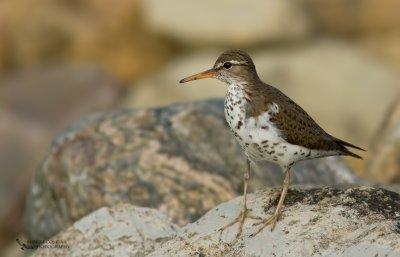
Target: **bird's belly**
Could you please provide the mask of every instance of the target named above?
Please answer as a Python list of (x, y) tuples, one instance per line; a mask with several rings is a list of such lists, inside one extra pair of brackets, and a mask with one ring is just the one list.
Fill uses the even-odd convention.
[(269, 161), (278, 164), (282, 166), (288, 166), (293, 163), (308, 155), (308, 150), (303, 147), (301, 147), (287, 143), (286, 141), (281, 138), (277, 137), (275, 133), (271, 132), (266, 132), (262, 130), (258, 129), (253, 129), (255, 130), (239, 131), (236, 132), (238, 136), (236, 137), (239, 143), (242, 147), (246, 155), (252, 160), (256, 162)]
[(316, 157), (318, 153), (314, 151), (301, 146), (291, 144), (280, 138), (276, 137), (274, 133), (266, 133), (263, 131), (251, 130), (247, 132), (242, 132), (240, 131), (236, 132), (238, 136), (236, 137), (243, 150), (248, 158), (255, 162), (261, 162), (266, 161), (278, 164), (283, 167), (288, 167), (299, 161)]
[(309, 158), (314, 158), (317, 153), (304, 147), (288, 143), (280, 136), (280, 132), (273, 123), (269, 121), (269, 117), (251, 118), (245, 119), (244, 113), (234, 109), (226, 112), (226, 119), (234, 135), (247, 157), (254, 162), (260, 162), (267, 161), (275, 163), (283, 167), (288, 167), (298, 161)]

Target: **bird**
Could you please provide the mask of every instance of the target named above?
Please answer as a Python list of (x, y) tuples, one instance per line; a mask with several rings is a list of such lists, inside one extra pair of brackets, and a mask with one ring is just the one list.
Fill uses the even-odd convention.
[[(226, 120), (234, 136), (243, 150), (246, 157), (246, 167), (244, 172), (243, 199), (241, 212), (233, 221), (220, 229), (221, 231), (239, 222), (239, 227), (236, 238), (242, 233), (244, 221), (248, 218), (258, 220), (253, 224), (259, 227), (253, 236), (259, 233), (266, 227), (271, 225), (271, 231), (273, 231), (281, 214), (284, 201), (290, 185), (291, 173), (290, 168), (298, 162), (311, 159), (332, 156), (350, 156), (355, 158), (362, 159), (362, 157), (349, 150), (349, 148), (365, 151), (364, 149), (342, 140), (329, 134), (315, 122), (311, 116), (302, 108), (277, 88), (262, 81), (258, 76), (255, 65), (251, 57), (245, 52), (241, 50), (227, 50), (220, 55), (212, 68), (180, 80), (181, 83), (208, 78), (214, 78), (225, 83), (228, 87), (224, 103), (224, 111)], [(247, 206), (247, 194), (251, 168), (251, 164), (256, 165), (265, 162), (271, 162), (280, 166), (283, 171), (284, 176), (282, 188), (278, 203), (272, 216), (264, 218), (253, 216)]]

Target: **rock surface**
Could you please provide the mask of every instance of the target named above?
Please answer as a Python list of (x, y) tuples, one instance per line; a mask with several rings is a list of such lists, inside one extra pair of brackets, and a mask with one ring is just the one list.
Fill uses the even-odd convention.
[[(235, 217), (240, 210), (240, 198), (217, 206), (198, 221), (183, 228), (185, 234), (167, 242), (149, 256), (192, 256), (196, 253), (202, 252), (204, 256), (358, 256), (390, 256), (394, 257), (400, 255), (400, 222), (400, 196), (395, 193), (381, 189), (365, 188), (356, 188), (344, 190), (328, 188), (300, 190), (290, 190), (286, 199), (283, 216), (273, 232), (266, 228), (254, 237), (250, 236), (257, 229), (247, 222), (241, 237), (236, 242), (234, 238), (237, 227), (232, 227), (226, 230), (222, 234), (216, 231)], [(264, 217), (271, 214), (278, 199), (279, 191), (275, 189), (256, 193), (250, 197), (250, 207), (255, 215)]]
[[(283, 214), (273, 233), (267, 227), (259, 234), (251, 236), (257, 229), (251, 220), (246, 221), (242, 234), (236, 241), (237, 224), (220, 233), (218, 229), (229, 223), (239, 213), (241, 206), (241, 197), (219, 205), (211, 210), (197, 221), (180, 228), (170, 223), (158, 211), (124, 205), (99, 209), (76, 223), (65, 231), (52, 238), (52, 240), (64, 240), (72, 247), (55, 251), (44, 249), (37, 250), (33, 257), (55, 256), (86, 256), (144, 256), (151, 257), (174, 256), (182, 257), (201, 256), (236, 256), (247, 257), (275, 256), (279, 257), (290, 256), (347, 256), (352, 257), (379, 256), (396, 257), (400, 255), (400, 195), (388, 190), (364, 187), (346, 189), (324, 188), (290, 189), (286, 200)], [(272, 214), (280, 193), (280, 189), (272, 188), (249, 195), (249, 206), (255, 216), (264, 217)]]
[(136, 256), (144, 256), (153, 251), (159, 245), (163, 242), (176, 235), (181, 230), (178, 226), (171, 223), (166, 216), (157, 210), (137, 207), (127, 204), (121, 204), (108, 208), (104, 207), (97, 210), (76, 222), (68, 229), (50, 240), (60, 242), (59, 246), (67, 246), (64, 248), (44, 248), (37, 251), (31, 257), (60, 256), (69, 256), (73, 257), (84, 256), (116, 256), (121, 257)]
[(398, 183), (394, 184), (386, 185), (382, 186), (383, 188), (397, 193), (400, 194), (400, 183)]
[[(120, 202), (126, 202), (141, 206), (156, 208), (169, 215), (175, 223), (182, 225), (195, 220), (217, 204), (233, 198), (242, 192), (242, 181), (245, 159), (238, 145), (227, 128), (223, 113), (223, 100), (209, 100), (153, 109), (135, 110), (119, 110), (91, 116), (72, 126), (55, 139), (39, 169), (30, 188), (25, 214), (28, 233), (31, 238), (48, 238), (92, 211), (106, 205), (110, 206)], [(343, 162), (340, 158), (333, 157), (301, 163), (292, 170), (294, 183), (329, 185), (361, 182)], [(251, 184), (254, 189), (267, 185), (281, 185), (282, 179), (281, 170), (275, 166), (256, 167)]]
[(370, 51), (383, 60), (387, 61), (387, 63), (393, 66), (398, 69), (400, 68), (400, 31), (396, 31), (398, 32), (389, 33), (382, 35), (377, 36), (373, 35), (364, 39), (363, 39), (362, 43), (364, 48), (368, 51)]
[(395, 183), (400, 183), (400, 94), (395, 101), (390, 106), (380, 127), (377, 131), (372, 144), (370, 156), (367, 168), (367, 175), (374, 181), (386, 184)]
[(160, 0), (149, 0), (143, 1), (144, 13), (144, 21), (154, 30), (192, 44), (211, 43), (222, 43), (231, 45), (240, 44), (242, 45), (263, 42), (269, 42), (298, 39), (307, 35), (310, 30), (310, 26), (308, 19), (299, 2), (291, 0), (274, 1), (270, 0), (266, 1), (259, 0), (255, 1), (245, 2), (239, 0), (223, 1), (214, 1), (210, 0), (202, 1), (196, 1), (174, 0), (168, 2)]

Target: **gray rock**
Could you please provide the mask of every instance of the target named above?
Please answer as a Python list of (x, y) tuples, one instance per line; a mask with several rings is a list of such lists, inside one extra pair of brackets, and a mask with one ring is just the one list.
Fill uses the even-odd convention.
[(377, 38), (389, 31), (398, 31), (400, 24), (400, 18), (397, 14), (397, 11), (400, 7), (399, 1), (387, 0), (376, 1), (372, 0), (367, 0), (350, 2), (346, 1), (330, 0), (318, 1), (320, 0), (304, 0), (303, 3), (313, 21), (322, 31), (327, 32), (343, 34), (350, 37), (358, 36), (362, 35)]
[[(135, 110), (120, 110), (93, 115), (72, 126), (55, 139), (39, 169), (31, 186), (25, 212), (27, 230), (31, 238), (48, 238), (94, 210), (106, 205), (111, 206), (122, 201), (137, 205), (155, 208), (167, 214), (179, 225), (194, 221), (217, 204), (228, 200), (242, 193), (242, 180), (245, 160), (240, 148), (226, 126), (224, 117), (222, 100), (209, 100), (153, 109)], [(319, 159), (294, 167), (294, 183), (328, 185), (360, 182), (340, 158)], [(256, 168), (251, 183), (252, 188), (259, 188), (268, 185), (280, 185), (282, 181), (282, 171), (273, 165)]]
[(400, 184), (398, 183), (396, 184), (386, 185), (382, 185), (382, 187), (386, 189), (397, 193), (400, 194)]
[(144, 256), (148, 253), (152, 252), (158, 245), (178, 234), (180, 228), (170, 222), (166, 216), (156, 210), (145, 208), (137, 207), (127, 204), (120, 204), (109, 208), (103, 207), (74, 223), (70, 228), (54, 237), (49, 241), (58, 242), (59, 246), (54, 248), (44, 248), (45, 245), (53, 246), (53, 243), (46, 243), (32, 255), (32, 257), (71, 256), (69, 257), (88, 256), (111, 256), (126, 257), (130, 256), (135, 257)]
[(142, 1), (144, 13), (144, 20), (153, 30), (192, 44), (210, 43), (239, 44), (254, 44), (262, 42), (271, 42), (287, 40), (295, 40), (301, 38), (310, 33), (310, 26), (307, 16), (299, 2), (293, 0), (271, 1), (255, 1), (245, 2), (238, 0), (232, 0), (228, 2), (207, 0), (205, 1), (196, 1), (174, 0), (170, 1), (154, 0)]
[[(255, 236), (251, 236), (257, 229), (250, 220), (246, 222), (240, 237), (236, 240), (237, 225), (231, 227), (220, 233), (218, 229), (229, 223), (240, 211), (241, 198), (237, 198), (229, 202), (221, 204), (210, 211), (199, 220), (182, 228), (183, 233), (164, 243), (147, 257), (175, 256), (179, 257), (200, 256), (240, 256), (244, 257), (271, 256), (349, 256), (353, 257), (376, 256), (382, 256), (395, 257), (400, 255), (400, 195), (383, 189), (361, 187), (344, 190), (330, 188), (300, 189), (294, 189), (290, 190), (286, 199), (283, 215), (273, 233), (267, 228)], [(249, 197), (250, 207), (254, 215), (264, 217), (272, 214), (280, 191), (276, 189), (269, 189), (264, 191), (259, 191)]]
[(372, 142), (370, 156), (367, 168), (367, 174), (370, 178), (370, 179), (378, 182), (387, 184), (394, 183), (400, 183), (400, 94), (395, 101), (391, 104), (380, 126), (376, 132), (376, 134)]

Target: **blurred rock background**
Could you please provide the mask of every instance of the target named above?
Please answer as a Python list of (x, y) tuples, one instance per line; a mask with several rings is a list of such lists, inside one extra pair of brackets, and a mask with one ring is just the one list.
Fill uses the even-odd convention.
[(224, 96), (226, 86), (214, 80), (201, 81), (181, 87), (177, 82), (180, 78), (210, 67), (221, 51), (230, 48), (240, 48), (252, 54), (262, 79), (280, 88), (308, 111), (327, 131), (370, 150), (364, 156), (368, 161), (348, 161), (358, 175), (373, 182), (389, 184), (400, 183), (399, 116), (400, 74), (400, 2), (396, 0), (362, 0), (356, 1), (334, 0), (303, 0), (261, 1), (221, 0), (217, 1), (159, 0), (14, 0), (0, 2), (0, 249), (0, 253), (14, 253), (14, 239), (24, 230), (21, 218), (28, 186), (53, 137), (70, 123), (91, 113), (119, 107), (141, 107), (160, 106), (182, 101)]

